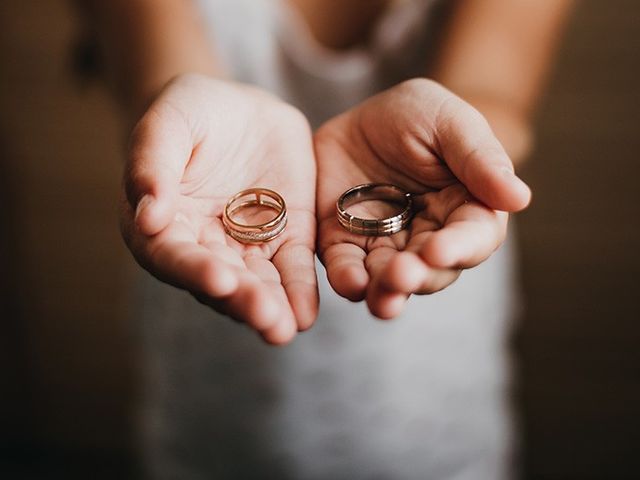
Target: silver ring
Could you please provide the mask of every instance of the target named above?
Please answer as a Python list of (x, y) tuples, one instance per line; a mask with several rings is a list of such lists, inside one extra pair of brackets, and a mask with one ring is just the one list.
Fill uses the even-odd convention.
[[(239, 192), (228, 200), (223, 212), (222, 221), (226, 231), (232, 238), (244, 243), (263, 243), (274, 239), (284, 231), (287, 223), (287, 211), (285, 202), (281, 195), (272, 190), (264, 188), (252, 188)], [(276, 212), (276, 217), (264, 223), (254, 225), (242, 223), (234, 219), (235, 214), (241, 210), (254, 206), (259, 206), (271, 208)]]
[[(391, 184), (372, 183), (355, 186), (342, 194), (336, 204), (337, 215), (339, 223), (347, 230), (352, 233), (369, 236), (385, 236), (394, 234), (405, 228), (413, 216), (413, 202), (410, 194)], [(358, 217), (349, 213), (348, 208), (359, 203), (372, 200), (379, 200), (399, 205), (399, 213), (389, 217), (372, 219)]]

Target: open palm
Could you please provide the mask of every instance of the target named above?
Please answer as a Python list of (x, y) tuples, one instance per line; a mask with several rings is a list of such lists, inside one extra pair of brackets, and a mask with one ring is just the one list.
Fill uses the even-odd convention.
[[(530, 191), (514, 174), (511, 162), (482, 116), (469, 105), (436, 83), (426, 80), (410, 80), (370, 99), (359, 106), (327, 122), (315, 135), (315, 146), (318, 165), (318, 208), (319, 232), (318, 253), (327, 270), (328, 279), (337, 293), (354, 301), (365, 299), (372, 313), (381, 318), (392, 318), (399, 314), (408, 296), (413, 293), (426, 294), (443, 289), (457, 278), (462, 268), (470, 268), (485, 260), (504, 240), (509, 212), (523, 209), (529, 201)], [(391, 183), (413, 194), (416, 207), (415, 217), (406, 229), (391, 236), (369, 237), (350, 233), (339, 225), (335, 211), (335, 201), (347, 189), (362, 183)], [(369, 210), (374, 217), (385, 215)]]
[[(314, 260), (315, 228), (315, 171), (311, 135), (306, 120), (298, 111), (258, 89), (192, 75), (179, 78), (169, 85), (147, 112), (134, 131), (125, 176), (125, 191), (121, 214), (123, 236), (138, 262), (159, 279), (190, 292), (203, 303), (253, 327), (270, 343), (285, 343), (292, 338), (297, 330), (308, 328), (316, 318), (318, 301)], [(249, 245), (241, 243), (226, 235), (221, 219), (223, 209), (230, 196), (250, 187), (265, 187), (276, 191), (285, 198), (289, 220), (285, 232), (268, 243)]]

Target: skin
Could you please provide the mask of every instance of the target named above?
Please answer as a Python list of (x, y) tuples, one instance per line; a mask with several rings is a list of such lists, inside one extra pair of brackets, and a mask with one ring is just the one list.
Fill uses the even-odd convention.
[[(463, 270), (484, 261), (504, 241), (508, 212), (523, 209), (531, 199), (529, 190), (513, 173), (513, 164), (525, 156), (530, 145), (529, 118), (544, 79), (557, 35), (569, 9), (570, 0), (465, 0), (457, 2), (442, 45), (440, 58), (429, 75), (439, 82), (420, 79), (405, 82), (328, 121), (313, 137), (301, 113), (267, 93), (226, 80), (193, 4), (183, 0), (79, 0), (98, 34), (107, 63), (109, 82), (132, 124), (142, 115), (132, 135), (125, 173), (121, 212), (123, 236), (137, 261), (157, 278), (190, 292), (202, 302), (251, 327), (270, 343), (283, 345), (312, 324), (317, 314), (318, 296), (313, 261), (315, 243), (334, 290), (353, 301), (365, 300), (373, 314), (385, 319), (397, 316), (410, 294), (427, 294), (447, 287)], [(334, 202), (347, 187), (371, 181), (394, 183), (418, 195), (419, 212), (408, 230), (387, 238), (368, 239), (350, 234), (336, 224)], [(244, 246), (224, 234), (220, 219), (225, 200), (240, 190), (259, 185), (277, 190), (286, 199), (290, 220), (284, 235), (262, 246)], [(289, 0), (305, 18), (312, 33), (329, 48), (344, 49), (364, 42), (386, 2)], [(327, 18), (354, 19), (336, 23)]]
[[(268, 343), (281, 344), (291, 340), (297, 331), (310, 327), (317, 315), (318, 297), (314, 258), (315, 226), (315, 166), (310, 129), (304, 116), (298, 111), (269, 94), (254, 88), (213, 79), (202, 75), (183, 75), (170, 83), (136, 126), (132, 137), (125, 176), (126, 195), (122, 203), (122, 231), (126, 242), (138, 262), (160, 280), (191, 292), (199, 301), (244, 323), (258, 332)], [(274, 189), (287, 200), (288, 225), (284, 232), (271, 241), (257, 245), (239, 243), (226, 234), (220, 217), (227, 200), (238, 191), (256, 185)], [(214, 110), (220, 114), (215, 116), (208, 114)]]
[[(435, 82), (418, 79), (405, 82), (367, 101), (324, 125), (316, 134), (315, 141), (318, 165), (318, 206), (319, 232), (318, 253), (327, 270), (329, 281), (337, 293), (353, 301), (365, 299), (371, 312), (378, 317), (388, 319), (398, 315), (410, 294), (429, 294), (445, 288), (458, 277), (462, 268), (470, 268), (487, 259), (506, 237), (507, 211), (516, 211), (526, 207), (530, 198), (529, 188), (514, 175), (511, 161), (481, 114), (465, 102)], [(335, 215), (335, 199), (352, 186), (365, 183), (391, 183), (414, 195), (418, 211), (407, 229), (388, 237), (368, 237), (350, 233), (340, 226)]]

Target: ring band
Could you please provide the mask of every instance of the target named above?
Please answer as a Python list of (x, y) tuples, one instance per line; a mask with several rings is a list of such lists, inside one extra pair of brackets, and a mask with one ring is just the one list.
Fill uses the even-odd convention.
[[(224, 209), (222, 219), (226, 232), (233, 238), (243, 243), (261, 243), (271, 241), (284, 231), (287, 223), (287, 213), (285, 201), (277, 192), (266, 188), (251, 188), (241, 191), (230, 198)], [(254, 225), (242, 223), (234, 219), (235, 214), (241, 210), (254, 206), (259, 206), (271, 208), (277, 212), (274, 218), (264, 223)]]
[[(349, 232), (369, 236), (382, 236), (391, 235), (404, 229), (413, 216), (413, 202), (410, 194), (391, 184), (372, 184), (357, 185), (342, 194), (336, 204), (337, 215), (340, 224)], [(358, 217), (348, 213), (347, 209), (355, 204), (372, 200), (379, 200), (397, 204), (401, 210), (398, 214), (389, 217), (377, 219), (369, 219)]]

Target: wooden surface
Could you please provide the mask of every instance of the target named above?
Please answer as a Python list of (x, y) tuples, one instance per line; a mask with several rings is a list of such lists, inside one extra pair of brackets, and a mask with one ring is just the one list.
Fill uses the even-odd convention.
[[(112, 105), (98, 86), (79, 88), (70, 73), (69, 49), (74, 33), (74, 19), (64, 1), (4, 0), (0, 4), (0, 200), (1, 204), (0, 281), (0, 478), (124, 478), (132, 472), (131, 410), (134, 393), (135, 350), (131, 327), (125, 323), (124, 273), (129, 264), (117, 231), (116, 205), (122, 138)], [(639, 99), (640, 3), (636, 0), (583, 0), (570, 29), (538, 121), (538, 149), (523, 173), (534, 189), (534, 204), (519, 219), (527, 311), (516, 341), (520, 375), (518, 399), (522, 408), (524, 474), (528, 479), (632, 479), (640, 442), (640, 329), (638, 307), (640, 268), (640, 202), (638, 198), (640, 136)]]

